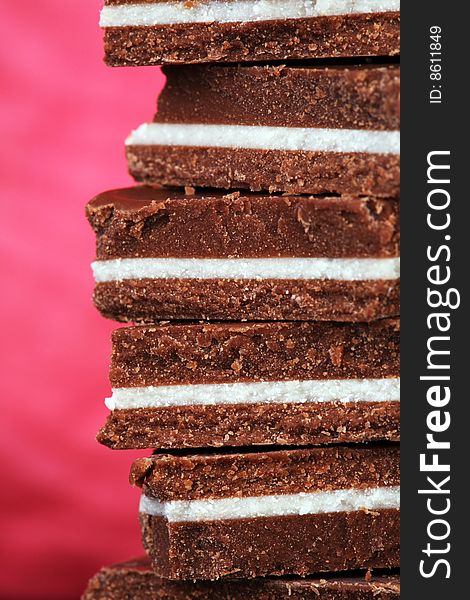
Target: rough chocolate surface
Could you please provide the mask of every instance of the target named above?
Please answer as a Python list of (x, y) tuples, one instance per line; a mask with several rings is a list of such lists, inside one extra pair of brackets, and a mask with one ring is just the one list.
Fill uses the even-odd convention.
[[(118, 329), (113, 336), (113, 353), (110, 377), (113, 387), (140, 387), (160, 385), (282, 380), (382, 378), (399, 376), (399, 322), (392, 320), (370, 324), (344, 325), (329, 323), (303, 323), (172, 325)], [(113, 448), (164, 448), (238, 446), (257, 444), (300, 445), (399, 439), (399, 402), (340, 402), (289, 404), (243, 404), (199, 406), (179, 406), (117, 410), (113, 411), (97, 437), (100, 442)]]
[(372, 65), (332, 66), (251, 66), (194, 65), (163, 68), (168, 81), (158, 100), (158, 111), (154, 121), (164, 123), (202, 123), (267, 126), (337, 128), (353, 129), (398, 130), (400, 126), (400, 69), (399, 65), (379, 66)]
[(379, 440), (399, 441), (400, 435), (400, 407), (398, 402), (381, 402), (377, 403), (363, 402), (329, 402), (325, 403), (281, 404), (247, 404), (200, 406), (182, 406), (115, 410), (110, 413), (104, 426), (96, 437), (100, 443), (115, 449), (180, 448), (262, 445), (310, 445), (361, 442)]
[(250, 321), (283, 320), (287, 321), (310, 320), (346, 322), (366, 322), (399, 315), (400, 285), (398, 280), (349, 281), (323, 280), (272, 280), (182, 279), (141, 279), (107, 282), (97, 284), (94, 291), (94, 303), (103, 316), (122, 322), (153, 323), (163, 320), (203, 320)]
[(206, 147), (147, 145), (127, 145), (126, 149), (129, 171), (136, 181), (152, 185), (213, 187), (226, 189), (237, 188), (255, 191), (283, 192), (293, 194), (347, 194), (398, 198), (400, 191), (400, 157), (393, 154), (347, 153), (296, 151)]
[(332, 57), (398, 55), (400, 50), (400, 13), (389, 13), (348, 15), (341, 16), (240, 23), (211, 23), (132, 27), (121, 27), (107, 28), (104, 33), (105, 59), (109, 66), (128, 66), (168, 64), (185, 64), (209, 62), (232, 62), (275, 61), (291, 59), (306, 59)]
[(144, 514), (140, 516), (144, 546), (152, 560), (155, 572), (160, 576), (172, 579), (217, 579), (221, 577), (251, 577), (293, 574), (304, 576), (315, 573), (374, 568), (397, 568), (399, 564), (399, 509), (381, 510), (280, 517), (263, 517), (251, 519), (174, 523), (168, 523), (164, 518)]
[(187, 195), (181, 190), (165, 190), (142, 186), (105, 192), (94, 199), (87, 205), (87, 216), (97, 236), (97, 259), (147, 257), (248, 258), (275, 257), (391, 257), (399, 255), (399, 202), (374, 198), (273, 196), (238, 192), (226, 195), (220, 192), (194, 193)]
[[(144, 546), (152, 559), (157, 574), (172, 579), (216, 579), (227, 576), (238, 577), (295, 574), (303, 576), (318, 572), (373, 568), (395, 568), (399, 566), (399, 510), (395, 509), (364, 510), (360, 511), (185, 522), (169, 522), (163, 517), (140, 514)], [(384, 446), (312, 448), (267, 452), (182, 454), (155, 454), (152, 458), (135, 461), (130, 481), (142, 486), (144, 494), (162, 501), (204, 499), (272, 495), (340, 489), (397, 486), (399, 479), (399, 448), (395, 445)]]
[(287, 598), (291, 600), (399, 600), (400, 590), (400, 575), (379, 575), (375, 574), (368, 580), (361, 574), (347, 574), (341, 577), (327, 576), (323, 578), (293, 579), (224, 580), (215, 582), (198, 582), (172, 581), (158, 577), (153, 571), (147, 558), (141, 558), (101, 569), (90, 581), (81, 600), (283, 600)]
[[(394, 200), (345, 196), (339, 197), (273, 196), (238, 192), (226, 195), (213, 192), (185, 195), (180, 191), (138, 187), (107, 192), (94, 199), (87, 207), (87, 215), (97, 235), (97, 259), (157, 257), (223, 258), (295, 257), (360, 258), (388, 258), (399, 254), (399, 203)], [(181, 279), (142, 279), (98, 283), (94, 293), (95, 304), (104, 315), (117, 320), (150, 323), (163, 319), (260, 320), (288, 320), (309, 319), (347, 321), (365, 321), (397, 315), (399, 311), (399, 281), (271, 280)]]
[(344, 324), (324, 322), (309, 322), (275, 323), (159, 325), (121, 328), (113, 332), (113, 348), (110, 378), (113, 387), (125, 387), (201, 383), (232, 383), (240, 381), (275, 381), (321, 379), (378, 378), (399, 376), (399, 320), (391, 319), (372, 323)]
[(146, 496), (153, 497), (162, 502), (177, 500), (189, 500), (317, 492), (353, 488), (357, 489), (400, 485), (400, 450), (398, 445), (379, 445), (375, 446), (333, 446), (322, 448), (292, 449), (278, 451), (241, 453), (177, 455), (173, 454), (156, 454), (149, 458), (137, 459), (132, 466), (130, 480), (133, 485), (138, 485)]

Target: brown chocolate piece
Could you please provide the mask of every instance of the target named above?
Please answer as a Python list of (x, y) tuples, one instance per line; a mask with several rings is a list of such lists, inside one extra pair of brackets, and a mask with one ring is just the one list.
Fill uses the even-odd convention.
[[(399, 67), (374, 67), (370, 66), (352, 67), (216, 66), (166, 68), (167, 82), (159, 100), (155, 122), (161, 124), (263, 126), (290, 128), (317, 128), (382, 131), (399, 129), (400, 80)], [(235, 188), (296, 194), (354, 194), (398, 197), (400, 181), (399, 156), (395, 153), (285, 150), (277, 149), (254, 149), (241, 147), (207, 147), (181, 143), (158, 145), (158, 135), (154, 144), (139, 143), (139, 137), (130, 138), (126, 150), (130, 172), (137, 181), (159, 185)]]
[[(252, 194), (192, 193), (186, 196), (180, 191), (138, 187), (102, 193), (87, 206), (87, 216), (97, 235), (97, 260), (121, 258), (298, 258), (391, 258), (399, 255), (399, 203), (394, 200), (345, 196), (339, 197), (301, 197)], [(399, 311), (399, 280), (345, 281), (334, 280), (230, 279), (159, 279), (128, 279), (97, 283), (94, 296), (95, 304), (104, 315), (117, 320), (150, 323), (163, 319), (176, 320), (303, 320), (367, 321), (397, 315)]]
[(230, 258), (299, 257), (357, 258), (362, 257), (394, 257), (399, 255), (399, 205), (398, 201), (346, 196), (340, 197), (317, 197), (275, 196), (245, 193), (224, 194), (219, 192), (195, 193), (186, 196), (183, 191), (157, 189), (149, 187), (135, 187), (106, 192), (96, 197), (87, 205), (87, 216), (97, 236), (97, 259), (157, 257)]
[[(256, 516), (241, 514), (236, 518), (240, 505), (237, 499), (280, 497), (287, 494), (324, 493), (341, 490), (358, 492), (362, 490), (394, 488), (398, 485), (400, 461), (398, 445), (317, 448), (229, 454), (156, 454), (149, 459), (136, 460), (131, 473), (131, 482), (140, 486), (146, 499), (156, 498), (160, 503), (179, 501), (193, 502), (233, 498), (234, 516), (227, 512), (219, 519), (191, 521), (151, 514), (147, 504), (142, 505), (141, 522), (144, 545), (152, 560), (157, 574), (172, 579), (216, 579), (227, 576), (242, 577), (295, 574), (303, 576), (319, 572), (374, 568), (395, 568), (399, 566), (399, 509), (390, 507), (332, 512), (304, 512), (263, 516), (262, 499), (257, 500)], [(214, 514), (216, 504), (209, 504), (206, 509), (210, 515)]]
[(159, 576), (171, 579), (216, 579), (227, 576), (245, 578), (292, 574), (304, 576), (314, 573), (332, 572), (356, 569), (398, 568), (400, 562), (399, 551), (400, 511), (395, 508), (378, 510), (268, 517), (211, 521), (169, 523), (162, 517), (144, 514), (140, 515), (144, 547), (152, 560), (154, 570)]
[(395, 574), (378, 575), (374, 573), (371, 579), (367, 581), (362, 574), (340, 576), (326, 576), (322, 578), (294, 579), (271, 579), (206, 581), (192, 582), (181, 581), (177, 582), (158, 577), (153, 571), (147, 558), (143, 558), (103, 568), (91, 579), (81, 600), (283, 600), (287, 597), (291, 600), (399, 600), (400, 592), (400, 577)]
[(134, 387), (179, 384), (212, 383), (232, 383), (246, 381), (277, 381), (323, 379), (349, 379), (399, 377), (399, 320), (391, 319), (372, 323), (344, 324), (324, 322), (260, 323), (230, 324), (225, 323), (143, 326), (117, 329), (113, 334), (113, 349), (110, 379), (113, 387)]
[(266, 126), (384, 130), (398, 130), (400, 126), (400, 65), (333, 65), (319, 66), (303, 64), (299, 65), (232, 66), (212, 65), (165, 67), (166, 84), (158, 100), (158, 111), (153, 121), (161, 123), (197, 123)]
[(119, 409), (111, 411), (104, 426), (97, 436), (99, 442), (114, 449), (183, 448), (261, 445), (311, 445), (361, 442), (379, 440), (400, 441), (400, 410), (399, 401), (387, 402), (343, 402), (267, 404), (204, 405), (130, 409)]
[[(399, 130), (399, 70), (398, 66), (376, 67), (342, 67), (224, 66), (166, 68), (167, 84), (159, 100), (159, 109), (154, 120), (157, 124), (263, 126), (290, 128), (324, 128), (340, 130)], [(216, 147), (192, 146), (189, 133), (186, 141), (180, 137), (176, 143), (160, 145), (158, 135), (152, 144), (138, 135), (129, 138), (126, 150), (130, 172), (137, 181), (155, 185), (178, 186), (186, 185), (232, 189), (239, 188), (254, 191), (284, 192), (294, 194), (354, 194), (399, 197), (400, 159), (392, 145), (389, 153), (367, 152), (372, 146), (361, 148), (363, 152), (352, 152), (339, 144), (336, 151), (311, 151), (290, 149), (246, 148), (243, 143), (224, 148), (222, 140)]]
[(163, 320), (204, 320), (249, 321), (284, 320), (289, 321), (306, 320), (356, 322), (365, 322), (399, 315), (400, 285), (398, 280), (346, 281), (326, 280), (290, 280), (268, 279), (264, 280), (192, 279), (141, 279), (97, 283), (94, 293), (94, 303), (104, 316), (122, 322), (153, 323)]
[[(331, 323), (293, 323), (173, 325), (119, 329), (113, 334), (113, 352), (110, 377), (113, 388), (157, 386), (153, 393), (158, 400), (158, 386), (198, 384), (328, 379), (383, 379), (399, 377), (399, 321), (391, 320), (371, 324), (343, 325)], [(279, 403), (262, 400), (256, 403), (237, 403), (236, 390), (231, 390), (232, 403), (178, 405), (141, 408), (115, 408), (97, 437), (100, 442), (112, 448), (187, 448), (260, 445), (303, 445), (382, 440), (399, 441), (400, 403), (393, 398), (378, 402), (368, 401), (344, 402), (339, 401), (319, 402)]]
[(205, 147), (150, 145), (126, 145), (126, 153), (130, 172), (136, 181), (151, 185), (183, 186), (187, 185), (207, 187), (248, 189), (254, 191), (284, 192), (291, 194), (355, 194), (398, 198), (400, 193), (400, 156), (392, 154), (321, 152)]
[(309, 18), (236, 23), (206, 23), (106, 28), (104, 36), (106, 63), (111, 66), (128, 66), (170, 64), (186, 64), (211, 62), (262, 62), (333, 57), (398, 55), (400, 50), (400, 16), (398, 12), (390, 12)]
[(140, 486), (144, 495), (165, 502), (176, 500), (193, 500), (304, 493), (345, 489), (360, 489), (384, 486), (398, 486), (400, 482), (400, 450), (398, 445), (379, 445), (375, 446), (333, 446), (322, 448), (314, 448), (220, 454), (195, 454), (185, 455), (156, 453), (150, 458), (137, 459), (133, 464), (130, 477), (131, 484)]
[[(117, 329), (113, 335), (113, 352), (110, 376), (113, 388), (264, 381), (297, 381), (317, 379), (383, 379), (399, 377), (399, 321), (385, 320), (371, 324), (343, 325), (332, 323), (294, 323), (171, 325)], [(174, 406), (116, 409), (112, 411), (98, 436), (100, 442), (112, 448), (193, 448), (214, 446), (283, 445), (300, 445), (399, 439), (400, 407), (394, 398), (379, 402), (350, 402), (292, 403), (260, 402), (256, 404), (223, 404)]]

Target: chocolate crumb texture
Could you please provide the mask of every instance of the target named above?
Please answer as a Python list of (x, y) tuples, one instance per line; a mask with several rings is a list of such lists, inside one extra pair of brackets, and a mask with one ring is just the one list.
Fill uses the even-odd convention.
[(175, 523), (166, 521), (163, 517), (142, 513), (140, 517), (143, 543), (158, 576), (174, 580), (216, 580), (227, 577), (249, 578), (269, 576), (297, 575), (303, 577), (316, 573), (329, 573), (361, 569), (397, 569), (400, 563), (399, 552), (399, 540), (400, 518), (398, 509), (382, 509), (374, 512), (363, 511), (250, 518)]
[[(113, 334), (113, 349), (110, 377), (112, 387), (138, 387), (163, 385), (207, 383), (228, 383), (258, 381), (281, 381), (315, 379), (350, 379), (399, 377), (399, 342), (400, 322), (396, 319), (387, 319), (370, 323), (347, 324), (314, 322), (276, 323), (232, 323), (174, 324), (119, 328)], [(338, 353), (338, 348), (342, 348), (341, 362), (333, 352)]]
[[(316, 573), (363, 569), (397, 568), (399, 564), (399, 509), (396, 503), (396, 491), (399, 481), (399, 449), (397, 445), (379, 445), (299, 449), (232, 453), (171, 454), (156, 453), (150, 459), (138, 459), (131, 470), (131, 482), (141, 487), (145, 501), (141, 506), (140, 518), (144, 545), (158, 575), (172, 579), (217, 579), (225, 577), (246, 577), (296, 575), (304, 576)], [(328, 498), (342, 492), (350, 500), (363, 493), (360, 508), (320, 510), (297, 510), (290, 513), (282, 499), (286, 494), (289, 502), (304, 502), (308, 496)], [(187, 512), (193, 504), (202, 501), (208, 508), (207, 518), (166, 517), (165, 506), (185, 504)], [(382, 498), (395, 498), (374, 506), (367, 507), (372, 489)], [(241, 502), (246, 500), (257, 503), (256, 511), (248, 514), (240, 513)], [(225, 502), (223, 516), (214, 516), (219, 502)], [(271, 505), (274, 499), (275, 513), (270, 515), (265, 503)]]
[[(314, 322), (294, 323), (245, 323), (165, 324), (117, 329), (113, 335), (113, 351), (110, 374), (113, 394), (126, 393), (131, 404), (113, 406), (105, 425), (97, 436), (100, 442), (112, 448), (188, 448), (263, 445), (317, 445), (386, 440), (398, 442), (400, 435), (400, 413), (398, 393), (399, 369), (399, 320), (393, 319), (366, 324), (349, 324)], [(378, 397), (373, 394), (365, 398), (358, 391), (353, 398), (342, 397), (338, 383), (376, 385), (387, 390)], [(265, 396), (259, 397), (260, 387), (252, 391), (259, 395), (249, 402), (238, 395), (245, 392), (239, 384), (262, 385), (267, 391)], [(332, 385), (336, 394), (320, 402), (314, 401), (316, 383)], [(214, 386), (222, 393), (224, 384), (230, 397), (207, 399)], [(282, 398), (276, 399), (275, 392), (265, 387), (270, 383), (283, 386)], [(306, 381), (310, 396), (299, 398), (299, 385)], [(180, 394), (192, 393), (190, 404), (180, 401)], [(162, 391), (171, 394), (171, 402), (162, 401)], [(146, 389), (147, 405), (137, 400)]]
[(241, 451), (230, 453), (220, 452), (195, 454), (187, 453), (181, 455), (156, 452), (151, 458), (137, 459), (131, 467), (130, 484), (139, 486), (146, 496), (155, 498), (162, 502), (177, 500), (193, 500), (318, 492), (352, 488), (359, 489), (399, 485), (400, 473), (400, 448), (395, 444), (371, 446), (343, 446), (319, 448), (294, 448), (279, 450), (245, 452)]
[(299, 446), (329, 444), (355, 443), (386, 440), (398, 442), (400, 438), (400, 407), (398, 401), (368, 402), (337, 402), (318, 403), (250, 404), (221, 404), (209, 406), (200, 405), (145, 408), (117, 409), (111, 411), (97, 437), (99, 442), (113, 449), (125, 449), (225, 447), (235, 447), (255, 445)]
[(125, 258), (252, 258), (300, 257), (345, 258), (385, 258), (399, 256), (400, 227), (399, 220), (400, 205), (397, 200), (354, 196), (301, 196), (240, 193), (206, 192), (189, 187), (184, 190), (159, 189), (143, 186), (109, 191), (98, 195), (87, 206), (86, 213), (97, 239), (96, 256), (98, 260)]
[(167, 83), (158, 101), (158, 110), (153, 123), (144, 125), (131, 133), (126, 143), (129, 170), (137, 181), (153, 185), (205, 187), (300, 194), (354, 194), (399, 198), (399, 179), (400, 67), (396, 64), (381, 65), (371, 64), (320, 65), (300, 63), (262, 66), (226, 65), (166, 67)]
[(273, 65), (200, 65), (165, 67), (166, 84), (158, 99), (158, 110), (153, 121), (159, 123), (186, 123), (284, 127), (322, 128), (385, 131), (399, 130), (400, 125), (400, 67), (398, 63), (386, 64), (349, 63), (341, 62), (322, 65), (307, 62)]
[(105, 58), (109, 66), (137, 66), (171, 64), (259, 62), (280, 61), (296, 59), (306, 59), (377, 56), (395, 56), (399, 54), (400, 36), (400, 17), (398, 11), (385, 13), (355, 14), (336, 16), (251, 22), (223, 23), (219, 22), (117, 27), (104, 28)]
[[(275, 278), (267, 272), (256, 277), (230, 278), (230, 268), (224, 276), (212, 275), (206, 278), (188, 276), (192, 269), (206, 259), (377, 259), (377, 269), (387, 260), (399, 260), (399, 204), (396, 200), (354, 196), (274, 196), (236, 192), (229, 194), (188, 190), (155, 190), (146, 186), (107, 192), (96, 197), (87, 207), (87, 216), (96, 234), (97, 244), (95, 303), (103, 315), (120, 321), (150, 323), (162, 320), (285, 320), (368, 321), (397, 315), (399, 311), (399, 280), (395, 271), (383, 279), (360, 279), (354, 273), (356, 262), (348, 263), (345, 279), (307, 278), (301, 272), (298, 279), (289, 279), (291, 270)], [(123, 266), (115, 266), (117, 273), (102, 280), (97, 274), (115, 259), (131, 259), (135, 268), (140, 269), (138, 259), (171, 259), (187, 259), (192, 261), (181, 277), (149, 275), (138, 271), (135, 275), (126, 273)], [(275, 267), (276, 263), (269, 261), (262, 268)]]
[(314, 578), (265, 579), (240, 580), (232, 579), (228, 580), (191, 582), (183, 581), (172, 581), (158, 577), (152, 570), (149, 559), (141, 558), (101, 569), (89, 582), (82, 600), (268, 600), (283, 600), (287, 598), (294, 600), (368, 600), (398, 600), (400, 593), (400, 579), (398, 574), (373, 575), (370, 581), (364, 581), (360, 574), (347, 574), (343, 576), (325, 576)]

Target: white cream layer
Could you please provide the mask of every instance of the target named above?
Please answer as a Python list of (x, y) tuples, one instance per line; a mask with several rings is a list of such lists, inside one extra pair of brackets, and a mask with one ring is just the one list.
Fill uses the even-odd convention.
[(91, 264), (96, 283), (137, 279), (227, 279), (246, 280), (250, 279), (261, 280), (267, 279), (290, 280), (339, 280), (344, 281), (395, 280), (399, 278), (400, 258), (364, 259), (292, 258), (234, 259), (150, 258), (131, 258), (127, 259), (99, 260)]
[(263, 21), (282, 19), (295, 19), (366, 13), (396, 12), (400, 10), (400, 0), (234, 0), (230, 1), (212, 0), (198, 2), (191, 6), (191, 3), (181, 0), (158, 3), (136, 3), (127, 5), (105, 6), (101, 11), (100, 26), (104, 28), (109, 27), (141, 26), (164, 25), (190, 23), (219, 22), (223, 23)]
[(169, 522), (186, 522), (233, 519), (347, 512), (365, 510), (398, 509), (400, 505), (400, 488), (397, 486), (359, 489), (355, 488), (311, 493), (302, 493), (282, 495), (271, 495), (252, 497), (238, 497), (217, 499), (161, 502), (155, 499), (141, 495), (140, 512), (146, 514), (165, 517)]
[(204, 384), (142, 387), (136, 388), (114, 388), (111, 398), (106, 399), (106, 406), (111, 410), (170, 407), (177, 406), (204, 406), (250, 404), (273, 404), (286, 403), (291, 404), (337, 402), (380, 402), (400, 400), (400, 378), (390, 378), (388, 379), (369, 379), (288, 381), (244, 382), (228, 384)]
[(342, 129), (280, 127), (233, 125), (145, 123), (132, 132), (126, 141), (126, 145), (146, 145), (228, 148), (288, 151), (303, 151), (318, 152), (400, 154), (400, 131), (352, 130)]

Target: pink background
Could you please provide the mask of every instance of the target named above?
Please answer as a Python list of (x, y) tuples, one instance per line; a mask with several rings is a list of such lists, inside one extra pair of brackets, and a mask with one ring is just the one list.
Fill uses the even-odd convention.
[(131, 129), (152, 116), (162, 77), (157, 69), (111, 69), (103, 66), (101, 33), (97, 24), (101, 0), (0, 0), (0, 114), (2, 141), (0, 146), (1, 194), (0, 246), (1, 258), (1, 310), (0, 499), (0, 597), (4, 600), (35, 598), (66, 600), (79, 597), (88, 579), (100, 566), (141, 553), (137, 514), (138, 493), (127, 484), (130, 462), (139, 453), (115, 452), (102, 447), (93, 439), (106, 414), (102, 399), (109, 393), (107, 371), (110, 349), (110, 332), (116, 325), (100, 317), (91, 304), (92, 280), (89, 264), (94, 254), (94, 238), (84, 217), (84, 204), (100, 191), (129, 184), (122, 143)]

